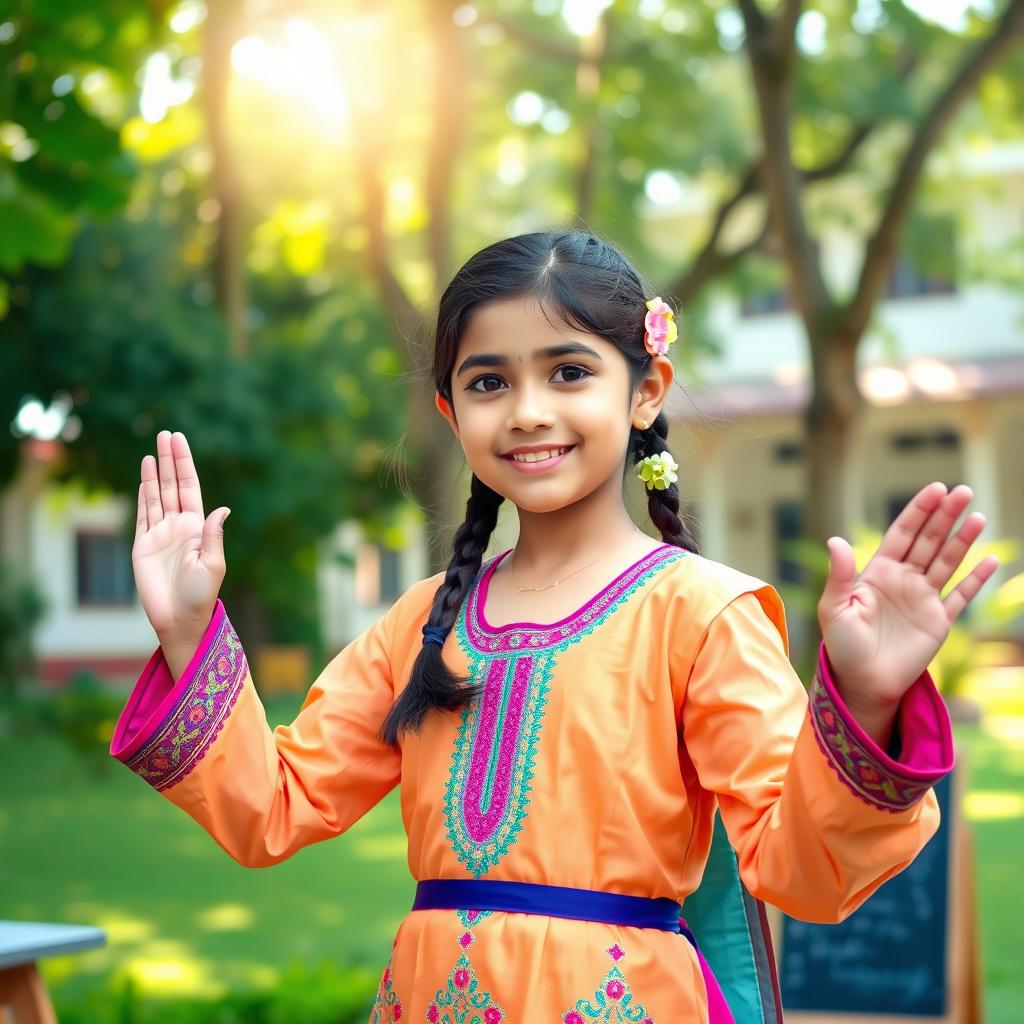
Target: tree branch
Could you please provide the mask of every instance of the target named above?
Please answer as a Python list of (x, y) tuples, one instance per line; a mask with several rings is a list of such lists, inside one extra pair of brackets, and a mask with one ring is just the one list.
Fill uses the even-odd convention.
[(956, 112), (986, 74), (1024, 38), (1024, 0), (1011, 0), (1010, 5), (991, 34), (973, 49), (935, 100), (921, 122), (903, 157), (876, 228), (866, 246), (863, 264), (856, 289), (844, 312), (842, 333), (847, 337), (858, 339), (867, 327), (871, 313), (894, 263), (901, 233), (907, 219), (916, 189), (928, 156)]
[(811, 338), (819, 334), (815, 328), (835, 306), (823, 277), (818, 253), (807, 226), (802, 193), (803, 177), (792, 161), (790, 125), (795, 62), (792, 40), (779, 40), (754, 0), (738, 0), (747, 30), (746, 46), (755, 87), (762, 131), (763, 155), (763, 180), (769, 199), (771, 214), (789, 270), (795, 305)]

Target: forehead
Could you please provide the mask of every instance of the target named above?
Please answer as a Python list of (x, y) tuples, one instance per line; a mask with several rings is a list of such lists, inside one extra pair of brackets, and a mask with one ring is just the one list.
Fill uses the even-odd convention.
[(615, 349), (614, 345), (601, 336), (574, 328), (564, 323), (555, 310), (543, 308), (535, 295), (507, 299), (493, 300), (476, 308), (460, 338), (459, 355), (477, 352), (493, 352), (515, 357), (527, 358), (534, 348), (567, 340), (583, 341), (603, 354)]

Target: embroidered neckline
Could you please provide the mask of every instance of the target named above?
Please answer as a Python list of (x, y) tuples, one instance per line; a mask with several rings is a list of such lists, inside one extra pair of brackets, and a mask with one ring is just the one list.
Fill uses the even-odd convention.
[(643, 585), (655, 570), (687, 554), (686, 550), (666, 543), (648, 552), (606, 584), (584, 604), (566, 617), (551, 623), (519, 621), (497, 626), (492, 625), (486, 620), (485, 606), (490, 580), (499, 563), (511, 552), (511, 548), (491, 558), (478, 571), (459, 616), (459, 623), (471, 648), (479, 653), (492, 654), (499, 652), (536, 651), (570, 642), (597, 624), (639, 585)]

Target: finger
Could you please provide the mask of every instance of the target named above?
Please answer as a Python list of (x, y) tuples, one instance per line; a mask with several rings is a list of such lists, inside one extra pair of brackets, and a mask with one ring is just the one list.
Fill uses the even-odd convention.
[(828, 575), (819, 604), (819, 611), (829, 616), (845, 607), (849, 602), (853, 584), (856, 577), (856, 563), (854, 554), (848, 542), (840, 537), (831, 537), (827, 543), (830, 556)]
[(927, 570), (947, 539), (954, 524), (972, 499), (973, 494), (969, 487), (960, 484), (943, 497), (938, 505), (926, 520), (906, 556), (905, 561), (923, 572)]
[(887, 530), (877, 553), (879, 556), (891, 558), (897, 561), (903, 561), (914, 542), (922, 526), (946, 494), (946, 488), (944, 484), (937, 482), (928, 485), (919, 491), (901, 512)]
[(962, 562), (967, 552), (984, 528), (986, 520), (982, 513), (972, 513), (964, 521), (957, 533), (945, 543), (938, 555), (932, 562), (926, 573), (926, 579), (940, 592), (952, 577)]
[(203, 517), (203, 507), (200, 483), (189, 446), (184, 434), (176, 431), (171, 437), (171, 442), (178, 483), (178, 491), (182, 510), (194, 512)]
[(143, 488), (143, 484), (140, 482), (138, 494), (137, 520), (135, 538), (136, 541), (148, 530), (148, 518), (146, 508)]
[(173, 456), (171, 449), (171, 431), (163, 430), (157, 434), (157, 446), (161, 497), (165, 513), (181, 511), (178, 493), (178, 484)]
[(998, 567), (998, 559), (994, 556), (987, 556), (975, 568), (945, 599), (943, 603), (949, 622), (955, 621), (980, 590), (982, 586), (993, 574)]
[(141, 476), (149, 528), (153, 527), (163, 519), (163, 507), (160, 494), (156, 459), (151, 455), (145, 455), (142, 461)]

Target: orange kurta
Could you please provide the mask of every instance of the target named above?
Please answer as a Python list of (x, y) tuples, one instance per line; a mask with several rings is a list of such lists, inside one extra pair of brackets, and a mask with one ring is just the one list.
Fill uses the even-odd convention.
[[(310, 843), (338, 836), (399, 784), (410, 871), (416, 879), (499, 879), (683, 900), (700, 884), (718, 806), (748, 890), (797, 918), (834, 923), (855, 910), (882, 882), (909, 863), (938, 828), (939, 810), (931, 785), (953, 767), (949, 719), (928, 675), (916, 681), (900, 707), (900, 760), (877, 748), (841, 703), (823, 664), (808, 695), (787, 659), (783, 608), (775, 591), (759, 580), (667, 544), (646, 555), (560, 623), (490, 626), (485, 615), (487, 582), (502, 554), (483, 564), (442, 652), (454, 670), (487, 681), (483, 698), (461, 713), (431, 714), (419, 735), (406, 734), (398, 750), (381, 744), (378, 731), (418, 652), (430, 604), (443, 573), (417, 583), (322, 670), (294, 723), (270, 731), (242, 648), (219, 601), (206, 635), (180, 680), (173, 681), (158, 648), (144, 669), (119, 720), (110, 752), (191, 816), (236, 860), (251, 867), (275, 864)], [(682, 934), (563, 918), (468, 909), (410, 911), (398, 931), (370, 1019), (525, 1024), (624, 1020), (663, 1024), (706, 1024), (709, 1001), (696, 953)]]

